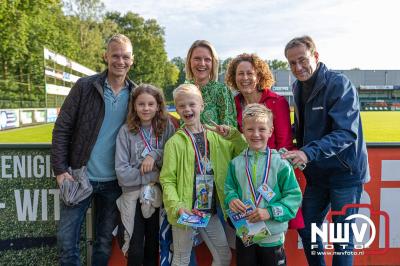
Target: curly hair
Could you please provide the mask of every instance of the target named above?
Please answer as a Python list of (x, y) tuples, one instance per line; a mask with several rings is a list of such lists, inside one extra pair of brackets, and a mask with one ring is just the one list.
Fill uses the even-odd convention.
[(267, 63), (255, 54), (250, 54), (244, 53), (235, 57), (229, 64), (226, 72), (225, 79), (226, 84), (232, 88), (238, 91), (238, 87), (236, 83), (236, 72), (238, 65), (242, 62), (248, 62), (252, 64), (259, 80), (257, 87), (259, 91), (271, 88), (275, 81), (272, 73)]
[(168, 119), (168, 115), (164, 98), (163, 92), (158, 88), (152, 85), (148, 84), (141, 84), (132, 92), (129, 107), (126, 123), (129, 131), (133, 133), (138, 133), (141, 125), (140, 119), (135, 109), (135, 103), (138, 96), (144, 93), (151, 95), (155, 98), (158, 106), (158, 110), (152, 120), (152, 126), (154, 130), (155, 136), (160, 137), (163, 133), (166, 127)]

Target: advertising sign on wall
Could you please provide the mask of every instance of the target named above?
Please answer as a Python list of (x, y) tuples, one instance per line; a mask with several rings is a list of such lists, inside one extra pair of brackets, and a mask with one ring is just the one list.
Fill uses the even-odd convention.
[(19, 122), (20, 124), (19, 117), (19, 109), (0, 109), (0, 130), (8, 129), (13, 128), (19, 127)]
[(21, 125), (26, 125), (33, 124), (33, 110), (28, 110), (20, 109), (20, 119)]
[(47, 111), (47, 121), (48, 123), (53, 122), (55, 122), (58, 115), (57, 108), (48, 108)]
[(35, 109), (34, 112), (34, 119), (35, 123), (46, 123), (46, 118), (47, 110), (45, 109)]
[(62, 95), (67, 96), (69, 93), (71, 89), (71, 88), (63, 86), (56, 85), (52, 84), (46, 84), (46, 92), (47, 94)]

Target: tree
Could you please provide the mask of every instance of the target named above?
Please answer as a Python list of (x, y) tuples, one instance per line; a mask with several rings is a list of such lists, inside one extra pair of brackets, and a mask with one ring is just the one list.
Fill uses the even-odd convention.
[(13, 77), (12, 73), (18, 63), (23, 61), (23, 55), (28, 52), (27, 41), (28, 43), (28, 31), (29, 27), (28, 20), (28, 14), (30, 6), (20, 1), (1, 1), (0, 8), (0, 59), (2, 71), (2, 79), (6, 80)]
[(75, 38), (78, 42), (79, 48), (76, 52), (76, 56), (80, 59), (80, 63), (99, 72), (104, 68), (104, 64), (101, 59), (104, 52), (104, 36), (103, 32), (110, 33), (108, 27), (115, 30), (117, 26), (109, 21), (103, 22), (104, 12), (105, 7), (101, 0), (66, 0), (64, 4), (70, 26), (74, 30)]
[(180, 85), (180, 84), (184, 83), (185, 79), (186, 79), (185, 64), (185, 59), (184, 59), (180, 57), (174, 57), (171, 61), (177, 68), (179, 70), (179, 74), (178, 79), (175, 85)]
[(104, 13), (105, 7), (104, 3), (100, 0), (64, 0), (64, 9), (67, 15), (74, 16), (78, 18), (82, 21), (101, 21), (103, 17)]
[(288, 64), (286, 61), (276, 60), (278, 59), (275, 59), (271, 60), (267, 60), (267, 62), (271, 70), (287, 70), (289, 69)]
[(185, 67), (185, 61), (183, 58), (179, 57), (175, 57), (169, 62), (172, 64), (173, 64), (178, 72), (178, 74), (177, 78), (175, 82), (165, 87), (164, 93), (167, 101), (172, 101), (173, 99), (172, 93), (175, 88), (184, 83), (186, 78)]
[(129, 77), (139, 83), (151, 83), (164, 89), (172, 79), (166, 79), (167, 73), (174, 73), (170, 71), (171, 65), (168, 64), (167, 54), (164, 47), (164, 29), (158, 25), (156, 20), (153, 19), (145, 20), (137, 14), (128, 11), (123, 17), (119, 12), (111, 12), (106, 14), (106, 18), (116, 23), (118, 26), (119, 31), (129, 37), (133, 45), (133, 52), (135, 57), (132, 71), (129, 72)]
[(229, 64), (233, 59), (232, 57), (229, 57), (224, 60), (223, 61), (221, 64), (221, 69), (220, 73), (225, 73), (227, 69)]
[(172, 92), (174, 88), (178, 86), (179, 80), (181, 73), (177, 66), (173, 63), (171, 62), (167, 62), (167, 65), (165, 73), (165, 82), (164, 93), (166, 100), (171, 101), (173, 100), (172, 96)]
[[(45, 89), (43, 54), (43, 46), (48, 48), (98, 72), (106, 68), (102, 58), (107, 40), (114, 34), (118, 32), (125, 34), (132, 40), (135, 59), (134, 67), (129, 74), (132, 79), (138, 82), (151, 83), (164, 89), (169, 86), (174, 86), (180, 78), (181, 73), (176, 65), (168, 60), (165, 49), (164, 30), (154, 19), (145, 20), (137, 14), (129, 12), (123, 16), (117, 12), (104, 14), (104, 5), (101, 0), (37, 0), (33, 1), (15, 0), (2, 0), (0, 5), (0, 100), (8, 105), (13, 102), (20, 102), (13, 106), (7, 106), (1, 105), (0, 107), (44, 107)], [(22, 100), (27, 100), (28, 106), (23, 105)], [(62, 67), (58, 66), (59, 70), (63, 71)]]
[[(20, 101), (24, 100), (29, 101), (34, 105), (39, 105), (44, 102), (43, 63), (43, 46), (48, 45), (57, 46), (55, 44), (66, 40), (60, 40), (60, 31), (58, 26), (63, 17), (60, 1), (56, 0), (16, 1), (9, 0), (0, 2), (0, 56), (1, 72), (0, 79), (5, 80), (4, 93), (2, 99), (9, 101)], [(29, 105), (26, 107), (33, 107)]]

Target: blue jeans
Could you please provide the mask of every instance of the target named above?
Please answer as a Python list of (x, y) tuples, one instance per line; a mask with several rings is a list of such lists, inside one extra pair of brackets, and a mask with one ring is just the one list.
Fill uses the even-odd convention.
[(81, 265), (80, 258), (79, 243), (81, 232), (81, 228), (87, 211), (93, 198), (95, 215), (94, 223), (95, 227), (95, 239), (93, 247), (92, 261), (92, 265), (107, 265), (111, 253), (112, 243), (112, 232), (116, 226), (116, 222), (119, 216), (119, 212), (116, 205), (116, 200), (121, 194), (121, 189), (116, 180), (107, 182), (91, 182), (93, 189), (92, 195), (75, 206), (66, 206), (61, 200), (60, 213), (60, 220), (58, 225), (57, 242), (59, 253), (59, 261), (60, 265)]
[[(324, 251), (322, 242), (320, 237), (317, 234), (317, 242), (318, 248), (311, 249), (311, 223), (316, 223), (320, 228), (330, 208), (334, 211), (340, 211), (347, 204), (359, 204), (362, 191), (362, 185), (344, 188), (332, 188), (332, 189), (306, 185), (303, 197), (302, 208), (305, 226), (305, 228), (298, 230), (300, 237), (301, 235), (304, 251), (309, 265), (325, 265), (324, 255), (321, 253)], [(333, 266), (345, 266), (353, 264), (353, 255), (340, 255), (334, 255), (332, 263)], [(334, 243), (334, 252), (352, 251), (354, 246), (353, 241), (353, 233), (351, 229), (349, 236), (350, 243)], [(358, 208), (352, 208), (347, 210), (346, 215), (332, 215), (332, 223), (343, 223), (346, 217), (352, 214), (358, 213)], [(347, 244), (344, 249), (340, 244)]]

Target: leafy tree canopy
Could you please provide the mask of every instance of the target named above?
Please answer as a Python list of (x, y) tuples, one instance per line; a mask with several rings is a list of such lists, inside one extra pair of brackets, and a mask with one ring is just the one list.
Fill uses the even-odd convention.
[(144, 82), (153, 84), (163, 89), (177, 82), (179, 75), (179, 70), (173, 63), (168, 60), (165, 48), (164, 30), (154, 19), (146, 20), (137, 14), (129, 12), (122, 16), (119, 12), (105, 13), (104, 3), (100, 0), (37, 0), (33, 1), (13, 0), (5, 0), (0, 2), (0, 108), (33, 107), (45, 107), (44, 79), (43, 46), (48, 48), (98, 72), (104, 70), (106, 66), (103, 60), (106, 41), (115, 33), (122, 33), (127, 35), (132, 41), (134, 47), (135, 61), (133, 68), (128, 76), (138, 83)]

